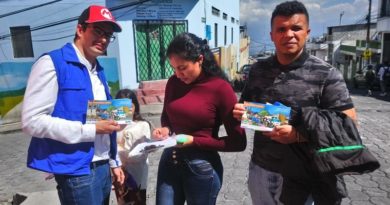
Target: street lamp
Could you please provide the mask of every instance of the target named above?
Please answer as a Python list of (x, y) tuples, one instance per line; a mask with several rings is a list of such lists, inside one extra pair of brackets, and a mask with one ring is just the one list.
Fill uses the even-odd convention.
[(343, 14), (344, 16), (344, 12), (343, 10), (340, 14), (339, 23), (339, 25), (341, 25), (341, 21)]

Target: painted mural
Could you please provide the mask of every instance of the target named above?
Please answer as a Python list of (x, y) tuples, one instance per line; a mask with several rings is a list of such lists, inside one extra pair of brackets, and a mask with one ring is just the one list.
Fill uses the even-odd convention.
[(120, 88), (119, 80), (118, 67), (116, 58), (99, 58), (99, 62), (103, 68), (104, 68), (107, 81), (110, 88), (111, 95), (114, 97), (119, 90)]
[[(28, 78), (33, 62), (6, 62), (4, 63), (0, 63), (0, 125), (20, 122), (21, 116), (21, 111), (23, 98)], [(115, 58), (100, 58), (99, 61), (105, 70), (106, 77), (109, 86), (113, 95), (114, 96), (119, 89), (119, 79), (117, 62)]]
[(20, 110), (21, 106), (17, 106), (22, 102), (25, 90), (28, 77), (33, 63), (31, 62), (7, 62), (0, 64), (0, 125), (3, 124), (12, 123), (20, 121)]

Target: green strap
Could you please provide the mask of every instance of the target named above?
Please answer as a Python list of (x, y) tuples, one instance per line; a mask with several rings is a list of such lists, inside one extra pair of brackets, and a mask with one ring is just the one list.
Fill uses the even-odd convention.
[(318, 153), (327, 152), (341, 150), (351, 150), (358, 149), (362, 149), (365, 147), (362, 145), (353, 145), (351, 146), (338, 146), (326, 148), (321, 149), (317, 151)]

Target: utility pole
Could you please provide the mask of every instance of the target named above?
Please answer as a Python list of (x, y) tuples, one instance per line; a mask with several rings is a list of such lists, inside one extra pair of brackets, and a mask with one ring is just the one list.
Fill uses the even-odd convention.
[(371, 15), (371, 6), (372, 0), (369, 0), (369, 5), (367, 19), (367, 27), (366, 44), (366, 49), (364, 54), (364, 58), (365, 57), (367, 61), (366, 61), (367, 63), (365, 64), (369, 64), (371, 56), (371, 53), (369, 49), (370, 37), (370, 31)]

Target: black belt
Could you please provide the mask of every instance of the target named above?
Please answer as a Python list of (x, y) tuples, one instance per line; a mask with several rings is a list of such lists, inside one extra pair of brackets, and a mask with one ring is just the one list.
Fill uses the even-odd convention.
[(97, 167), (108, 163), (110, 161), (108, 160), (101, 160), (92, 162), (91, 163), (90, 165), (91, 169), (97, 168)]

